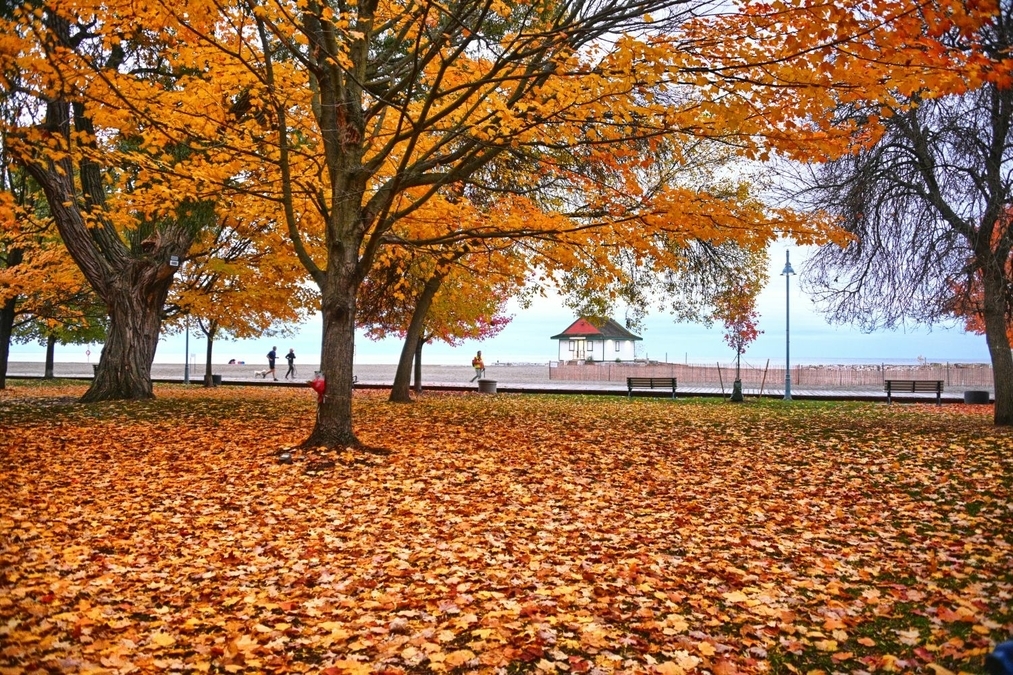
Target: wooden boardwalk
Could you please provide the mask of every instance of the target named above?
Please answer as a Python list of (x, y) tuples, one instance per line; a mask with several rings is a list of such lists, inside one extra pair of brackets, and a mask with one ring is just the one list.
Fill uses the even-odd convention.
[[(627, 396), (628, 392), (624, 383), (559, 381), (548, 383), (519, 383), (497, 382), (496, 393), (513, 394), (543, 394), (613, 396)], [(886, 401), (885, 391), (870, 389), (816, 389), (791, 387), (792, 400)], [(731, 388), (693, 386), (677, 387), (676, 398), (708, 397), (713, 398), (728, 398), (731, 394)], [(766, 387), (762, 393), (757, 389), (743, 387), (744, 398), (784, 399), (784, 388)], [(895, 394), (891, 397), (896, 402), (912, 402), (935, 403), (936, 395), (932, 393)], [(424, 383), (424, 390), (439, 391), (458, 391), (477, 390), (476, 385), (465, 386), (455, 383)], [(632, 396), (638, 398), (671, 398), (662, 390), (634, 390)], [(963, 391), (944, 391), (940, 400), (944, 403), (963, 403)], [(356, 388), (375, 389), (389, 388), (391, 383), (369, 382), (358, 382)]]

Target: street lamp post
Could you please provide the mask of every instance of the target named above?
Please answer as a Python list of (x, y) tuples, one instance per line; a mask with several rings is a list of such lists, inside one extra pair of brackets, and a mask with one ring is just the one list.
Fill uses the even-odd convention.
[(786, 277), (786, 355), (784, 400), (792, 400), (791, 391), (790, 358), (790, 341), (789, 337), (790, 315), (790, 276), (795, 274), (790, 262), (790, 252), (786, 250), (786, 264), (781, 274)]

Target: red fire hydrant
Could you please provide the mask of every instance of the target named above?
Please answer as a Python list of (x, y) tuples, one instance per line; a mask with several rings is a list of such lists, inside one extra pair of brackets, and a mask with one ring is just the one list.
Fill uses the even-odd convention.
[(325, 398), (326, 384), (325, 378), (321, 372), (316, 372), (313, 379), (308, 383), (317, 394), (318, 398), (318, 405), (322, 404)]

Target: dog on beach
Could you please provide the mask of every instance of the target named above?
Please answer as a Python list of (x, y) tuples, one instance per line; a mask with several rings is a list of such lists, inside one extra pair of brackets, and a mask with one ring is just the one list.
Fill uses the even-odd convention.
[(266, 378), (267, 373), (268, 374), (269, 370), (260, 370), (254, 372), (254, 377)]

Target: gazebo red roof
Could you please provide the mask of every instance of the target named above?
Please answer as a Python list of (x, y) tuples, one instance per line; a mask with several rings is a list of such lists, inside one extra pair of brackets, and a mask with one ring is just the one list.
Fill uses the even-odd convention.
[(580, 317), (561, 333), (553, 336), (549, 339), (572, 339), (576, 338), (595, 339), (642, 340), (642, 338), (630, 332), (612, 319), (599, 317)]

